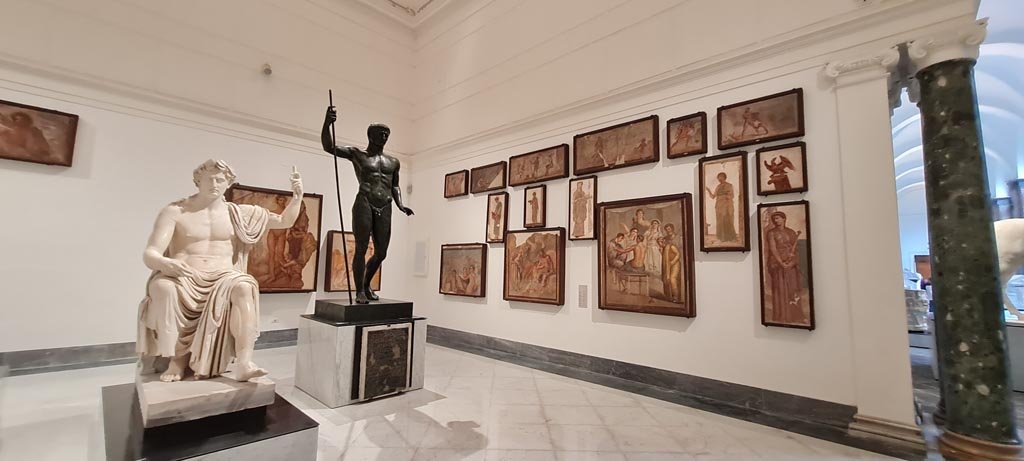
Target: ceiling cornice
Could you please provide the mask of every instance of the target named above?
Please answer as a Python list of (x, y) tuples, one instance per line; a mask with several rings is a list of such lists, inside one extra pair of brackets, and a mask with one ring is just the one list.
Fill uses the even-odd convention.
[(443, 9), (452, 0), (419, 0), (415, 1), (411, 0), (357, 0), (364, 4), (386, 15), (413, 30), (417, 29), (423, 22)]

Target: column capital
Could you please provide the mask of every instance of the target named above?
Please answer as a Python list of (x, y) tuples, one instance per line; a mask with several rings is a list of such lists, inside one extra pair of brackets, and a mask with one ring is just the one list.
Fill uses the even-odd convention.
[(977, 59), (979, 54), (979, 47), (986, 37), (987, 31), (988, 18), (983, 18), (972, 23), (931, 36), (909, 42), (908, 54), (917, 70), (922, 70), (930, 66), (941, 62), (959, 59)]
[(827, 77), (838, 80), (842, 76), (865, 70), (876, 70), (890, 72), (894, 70), (898, 64), (900, 59), (900, 53), (898, 48), (894, 46), (873, 55), (856, 59), (830, 61), (825, 65), (824, 73)]

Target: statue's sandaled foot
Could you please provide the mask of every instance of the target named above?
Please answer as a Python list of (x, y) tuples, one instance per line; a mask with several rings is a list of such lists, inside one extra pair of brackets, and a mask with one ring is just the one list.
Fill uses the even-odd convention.
[(164, 382), (171, 382), (180, 381), (184, 375), (185, 368), (187, 364), (187, 357), (175, 357), (170, 360), (167, 370), (160, 376), (160, 380)]
[(244, 364), (236, 363), (235, 377), (237, 381), (243, 382), (248, 381), (251, 379), (267, 375), (267, 371), (257, 366), (251, 362)]
[(355, 302), (358, 304), (368, 304), (370, 301), (367, 295), (364, 291), (359, 291), (356, 295)]
[(366, 290), (366, 297), (371, 301), (376, 301), (380, 299), (379, 297), (371, 288), (367, 287)]

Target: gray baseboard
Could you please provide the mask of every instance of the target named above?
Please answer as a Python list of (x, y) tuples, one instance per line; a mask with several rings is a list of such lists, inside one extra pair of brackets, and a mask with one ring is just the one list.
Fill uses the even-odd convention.
[[(136, 362), (135, 342), (117, 343), (30, 350), (0, 352), (0, 364), (9, 368), (10, 376), (14, 376), (129, 363)], [(261, 332), (256, 344), (256, 349), (294, 346), (297, 341), (297, 329), (274, 330)]]
[(923, 447), (901, 441), (859, 437), (851, 434), (848, 429), (857, 411), (856, 407), (634, 364), (429, 325), (427, 332), (428, 343), (488, 357), (703, 410), (838, 443), (905, 459), (924, 459), (925, 452)]

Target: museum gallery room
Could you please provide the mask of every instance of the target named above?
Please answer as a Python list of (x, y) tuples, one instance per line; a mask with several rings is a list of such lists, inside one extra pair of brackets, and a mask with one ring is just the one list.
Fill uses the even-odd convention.
[(1024, 24), (1021, 0), (3, 0), (0, 18), (0, 188), (6, 195), (0, 250), (0, 461), (79, 460), (653, 461), (658, 460), (1024, 460)]

